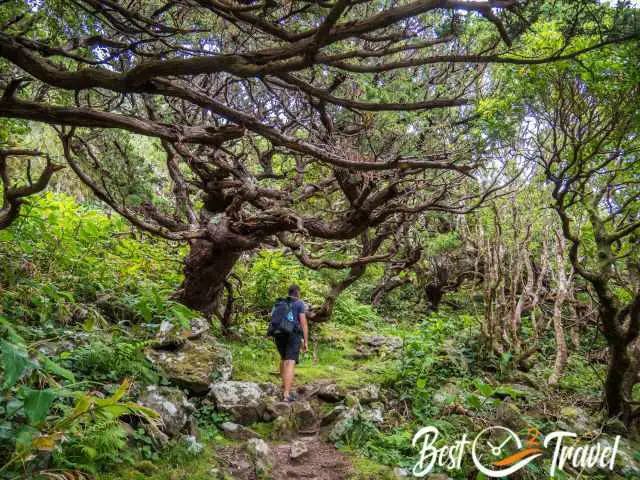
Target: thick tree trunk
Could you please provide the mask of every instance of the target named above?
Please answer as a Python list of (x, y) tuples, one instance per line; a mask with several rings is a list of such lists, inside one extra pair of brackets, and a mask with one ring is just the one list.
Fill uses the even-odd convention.
[(626, 404), (624, 401), (624, 388), (626, 375), (630, 366), (630, 359), (628, 354), (626, 345), (617, 344), (610, 347), (610, 356), (607, 375), (605, 382), (605, 397), (607, 409), (610, 418), (620, 415), (626, 424), (629, 420), (626, 416)]
[(438, 283), (426, 284), (424, 291), (428, 304), (428, 308), (434, 312), (437, 312), (441, 303), (443, 297), (445, 293), (444, 289), (444, 285)]
[(177, 296), (178, 300), (185, 305), (204, 314), (208, 317), (216, 313), (221, 301), (226, 280), (243, 252), (219, 248), (207, 240), (196, 240), (191, 243), (190, 252), (185, 260), (184, 274), (185, 278)]

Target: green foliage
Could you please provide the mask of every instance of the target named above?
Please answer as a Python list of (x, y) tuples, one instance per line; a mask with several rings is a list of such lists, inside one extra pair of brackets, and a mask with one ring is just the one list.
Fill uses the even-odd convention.
[(295, 258), (274, 250), (266, 250), (258, 253), (247, 266), (240, 267), (239, 272), (246, 282), (242, 291), (245, 304), (262, 311), (269, 311), (277, 297), (286, 296), (288, 287), (293, 283), (298, 284), (301, 288), (303, 298), (308, 302), (317, 304), (321, 302), (322, 285), (320, 281), (320, 274), (303, 268)]
[(166, 264), (179, 263), (184, 248), (161, 240), (144, 237), (132, 232), (124, 220), (79, 204), (69, 196), (47, 194), (33, 200), (23, 210), (24, 215), (8, 229), (0, 231), (0, 284), (7, 290), (0, 300), (0, 307), (13, 318), (49, 326), (83, 322), (90, 328), (108, 321), (159, 322), (167, 319), (185, 322), (195, 314), (167, 298), (180, 282), (180, 268), (166, 268)]
[(348, 325), (362, 325), (369, 321), (373, 322), (381, 320), (379, 314), (374, 310), (372, 306), (361, 303), (355, 298), (347, 293), (338, 297), (333, 314), (332, 320), (341, 324)]
[(96, 338), (86, 346), (75, 350), (64, 359), (72, 370), (85, 377), (94, 380), (107, 382), (112, 381), (120, 381), (126, 378), (141, 380), (145, 383), (157, 383), (160, 379), (144, 356), (143, 349), (151, 343), (151, 341), (130, 342), (126, 341), (114, 341), (110, 344)]

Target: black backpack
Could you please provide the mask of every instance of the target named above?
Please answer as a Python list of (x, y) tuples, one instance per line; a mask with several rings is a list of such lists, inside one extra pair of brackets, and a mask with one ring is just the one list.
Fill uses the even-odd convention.
[(271, 314), (271, 321), (270, 321), (267, 333), (268, 336), (289, 335), (295, 331), (297, 324), (297, 319), (295, 319), (292, 310), (293, 300), (289, 298), (278, 298), (275, 302)]

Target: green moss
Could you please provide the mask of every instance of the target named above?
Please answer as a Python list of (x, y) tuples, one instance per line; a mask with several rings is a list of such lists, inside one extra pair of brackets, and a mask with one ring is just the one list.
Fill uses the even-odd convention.
[(152, 464), (153, 469), (149, 468), (149, 462), (143, 460), (132, 467), (122, 467), (106, 474), (98, 475), (97, 480), (144, 480), (148, 479), (159, 480), (174, 480), (178, 479), (201, 480), (211, 480), (210, 470), (219, 464), (215, 452), (215, 447), (219, 447), (219, 445), (211, 443), (205, 445), (204, 449), (196, 455), (184, 453), (181, 447), (172, 443), (167, 448), (159, 460)]
[(354, 474), (349, 480), (368, 480), (372, 479), (383, 480), (394, 480), (393, 471), (391, 467), (380, 464), (370, 459), (364, 457), (352, 455), (350, 460), (354, 469)]
[(266, 439), (270, 437), (274, 429), (274, 422), (258, 422), (260, 423), (255, 423), (250, 426), (250, 428), (260, 435)]

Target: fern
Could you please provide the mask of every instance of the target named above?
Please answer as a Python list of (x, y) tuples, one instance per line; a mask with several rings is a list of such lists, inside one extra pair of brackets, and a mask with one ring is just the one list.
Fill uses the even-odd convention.
[(107, 344), (101, 341), (94, 342), (89, 346), (78, 349), (72, 354), (71, 359), (73, 369), (94, 380), (118, 381), (124, 378), (131, 378), (155, 384), (158, 380), (158, 376), (153, 370), (143, 354), (144, 348), (152, 343), (152, 339), (147, 341), (127, 342), (118, 342), (111, 344)]

